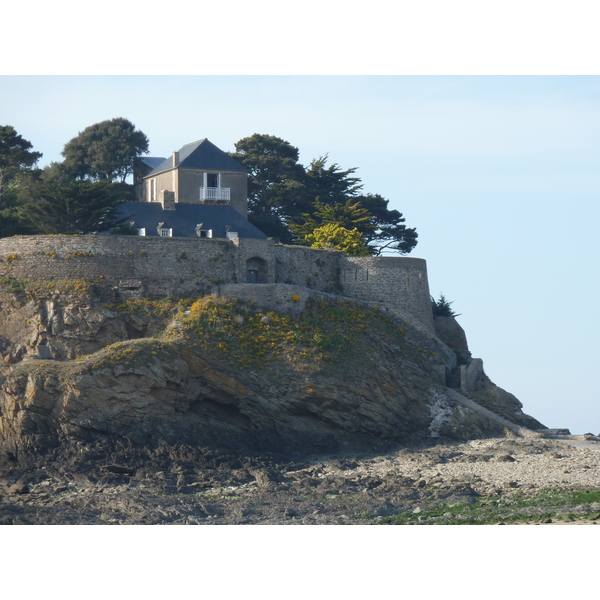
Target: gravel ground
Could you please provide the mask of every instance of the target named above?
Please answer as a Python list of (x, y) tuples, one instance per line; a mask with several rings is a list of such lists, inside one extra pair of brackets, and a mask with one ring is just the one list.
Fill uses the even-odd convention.
[[(485, 498), (508, 509), (520, 499), (533, 497), (544, 489), (600, 489), (600, 439), (572, 436), (559, 439), (505, 437), (418, 449), (402, 449), (383, 455), (299, 457), (272, 455), (237, 456), (212, 450), (183, 447), (153, 450), (128, 448), (72, 448), (26, 466), (5, 457), (0, 475), (0, 524), (375, 524), (390, 522), (397, 514), (419, 515), (440, 507), (468, 506)], [(556, 515), (582, 515), (571, 522), (595, 523), (600, 514), (600, 501), (585, 505), (551, 508)], [(544, 512), (544, 507), (535, 507), (526, 514), (532, 518)], [(437, 520), (423, 515), (416, 523), (433, 523)], [(546, 522), (563, 522), (553, 517)]]

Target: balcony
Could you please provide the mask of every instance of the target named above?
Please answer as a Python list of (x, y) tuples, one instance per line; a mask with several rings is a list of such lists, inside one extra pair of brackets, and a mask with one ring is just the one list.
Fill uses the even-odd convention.
[(204, 202), (221, 201), (230, 202), (230, 188), (216, 187), (203, 187), (205, 186), (199, 188), (200, 191), (199, 196), (199, 200), (202, 204)]

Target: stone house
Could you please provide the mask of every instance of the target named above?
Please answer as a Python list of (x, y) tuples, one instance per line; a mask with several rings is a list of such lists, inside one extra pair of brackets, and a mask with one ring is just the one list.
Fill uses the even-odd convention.
[(164, 191), (173, 191), (175, 203), (230, 206), (246, 218), (247, 210), (248, 170), (213, 144), (207, 138), (185, 145), (168, 158), (146, 157), (138, 161), (134, 174), (134, 183), (140, 202), (161, 202)]
[(120, 208), (120, 213), (138, 232), (139, 236), (225, 238), (230, 239), (240, 238), (266, 239), (265, 235), (247, 220), (248, 170), (205, 138), (185, 145), (168, 158), (158, 157), (144, 157), (137, 160), (134, 171), (134, 185), (139, 202), (124, 203)]

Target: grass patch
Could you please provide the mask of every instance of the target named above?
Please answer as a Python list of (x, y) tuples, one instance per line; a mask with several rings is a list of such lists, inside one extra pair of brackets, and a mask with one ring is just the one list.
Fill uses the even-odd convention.
[(145, 298), (135, 299), (131, 299), (121, 302), (115, 302), (104, 304), (105, 308), (115, 311), (119, 316), (131, 314), (142, 314), (150, 316), (157, 316), (161, 317), (168, 316), (173, 316), (192, 304), (195, 300), (181, 300), (169, 297), (158, 299), (149, 299)]
[(401, 525), (442, 525), (473, 524), (484, 525), (504, 523), (542, 523), (560, 520), (571, 522), (582, 519), (595, 519), (600, 517), (599, 510), (591, 505), (600, 502), (600, 489), (545, 489), (539, 491), (535, 496), (527, 497), (518, 494), (507, 498), (500, 498), (496, 496), (481, 496), (471, 503), (463, 503), (448, 505), (441, 504), (431, 508), (426, 508), (417, 513), (407, 511), (382, 519), (382, 524)]
[(160, 364), (169, 363), (175, 361), (179, 355), (170, 343), (148, 338), (142, 338), (113, 344), (91, 355), (79, 358), (75, 362), (85, 369), (91, 369), (112, 368), (117, 366), (132, 367), (146, 367), (152, 363)]

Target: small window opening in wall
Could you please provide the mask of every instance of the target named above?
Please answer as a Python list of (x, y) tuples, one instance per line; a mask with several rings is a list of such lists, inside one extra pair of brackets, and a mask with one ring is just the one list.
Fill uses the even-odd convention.
[(138, 231), (137, 235), (140, 236), (146, 236), (146, 228), (138, 228), (137, 232)]

